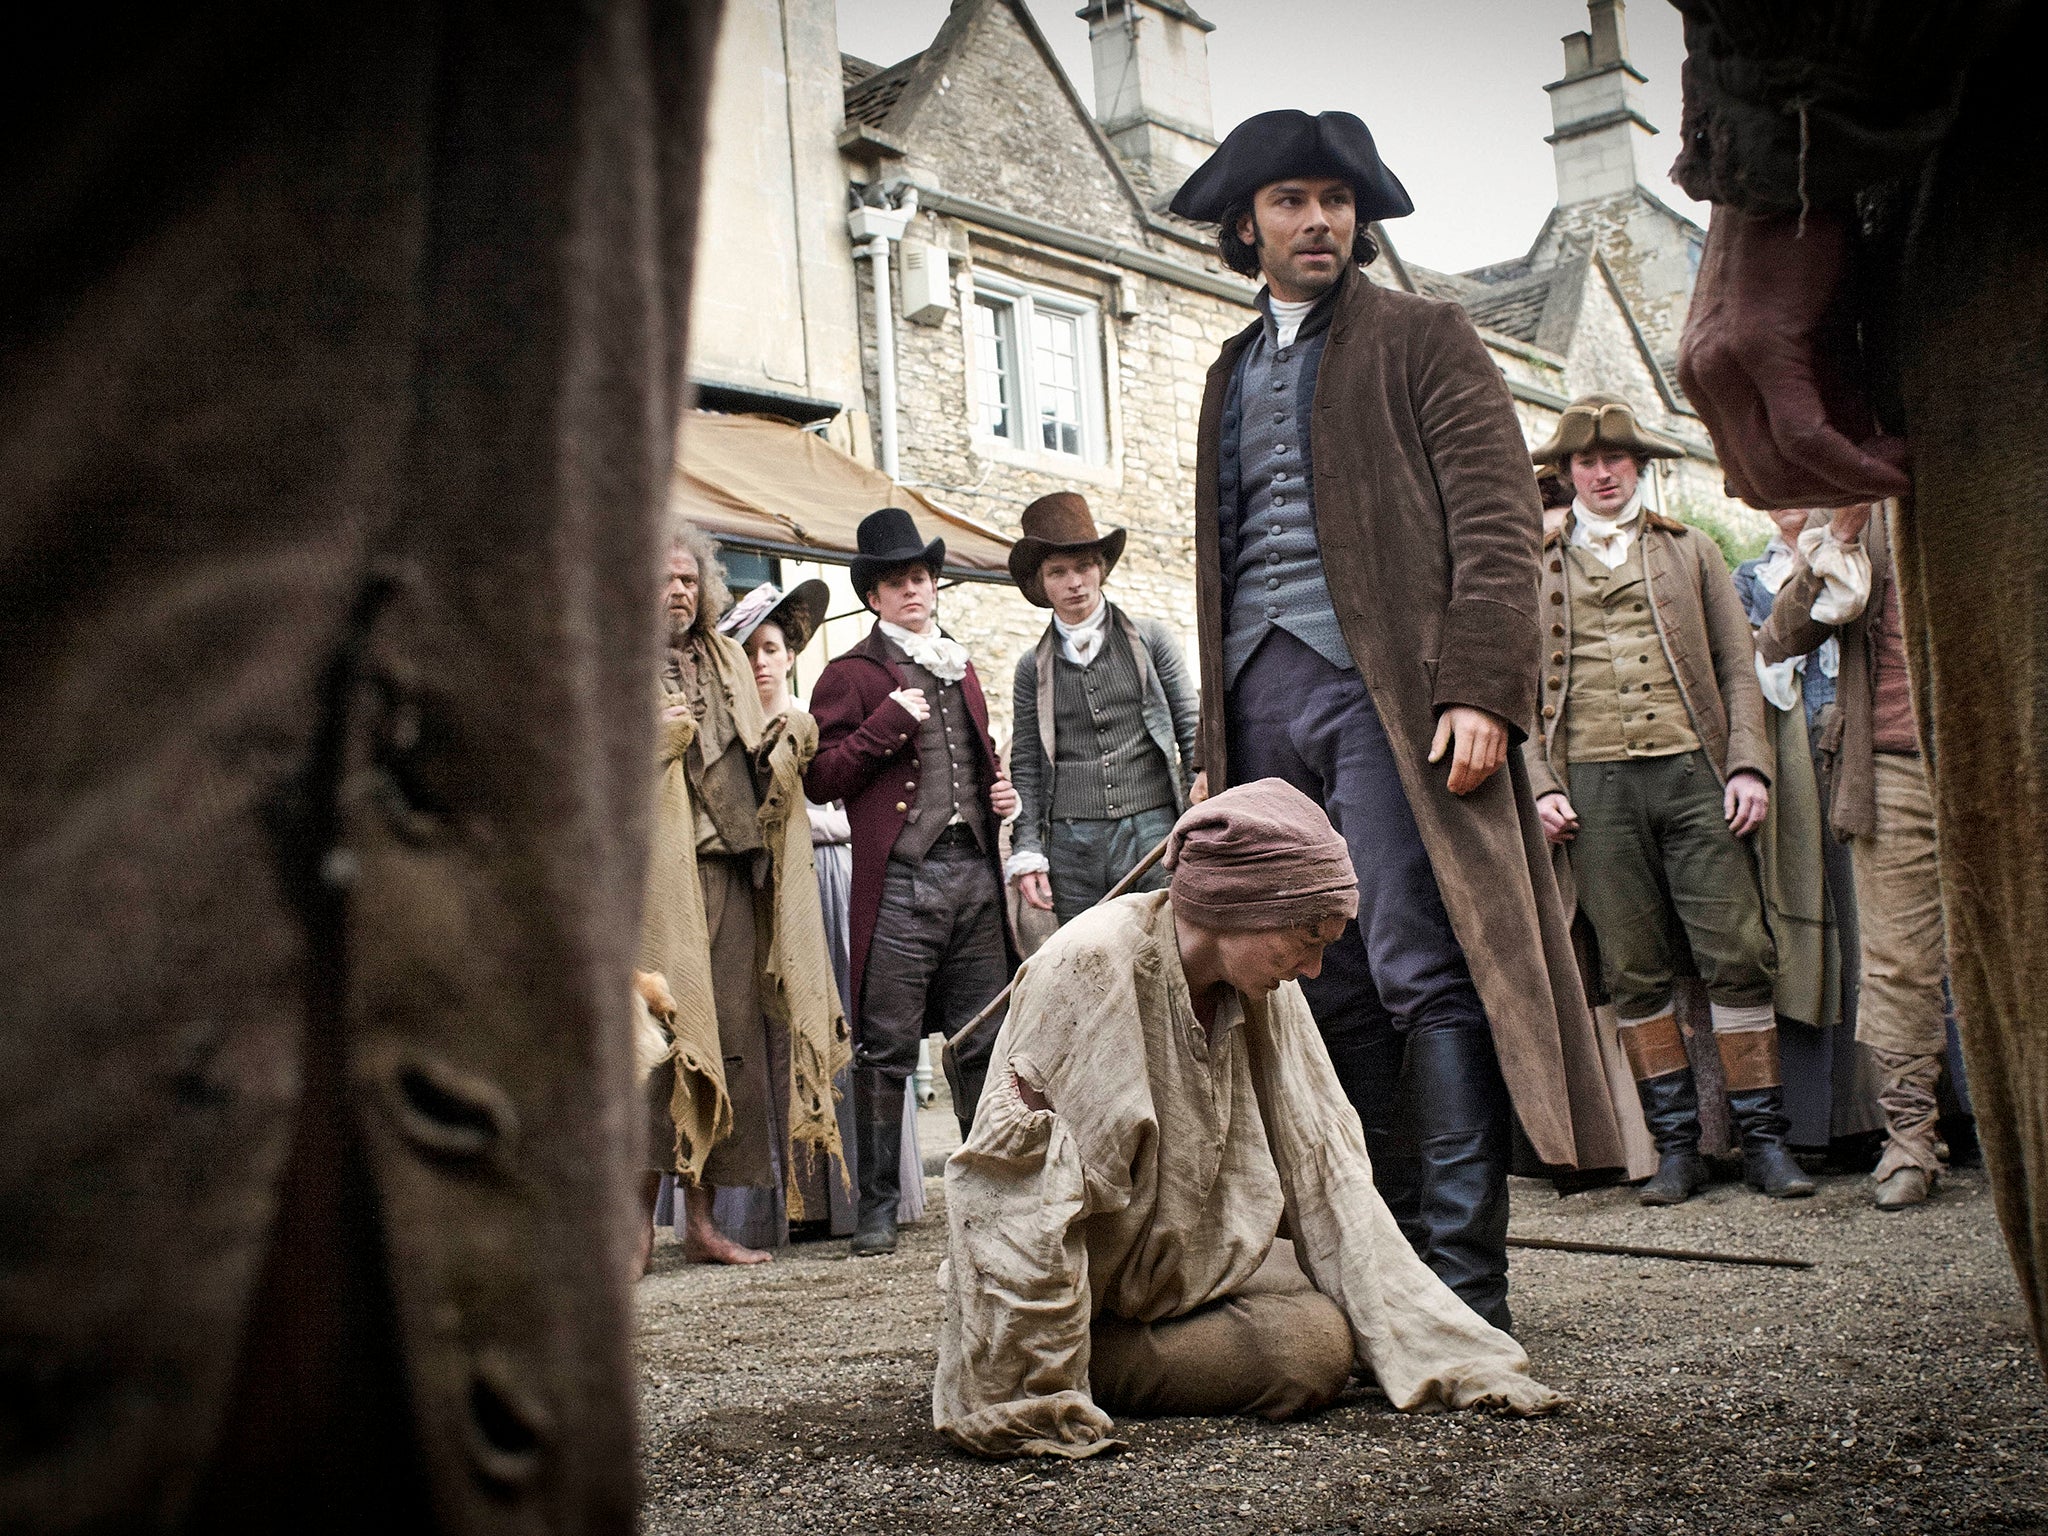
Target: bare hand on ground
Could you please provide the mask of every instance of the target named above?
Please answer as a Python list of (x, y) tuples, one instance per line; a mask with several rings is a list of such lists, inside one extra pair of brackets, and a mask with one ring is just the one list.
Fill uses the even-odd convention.
[(1564, 793), (1552, 793), (1539, 798), (1536, 808), (1547, 839), (1554, 844), (1565, 844), (1575, 837), (1580, 824), (1575, 810)]
[(1000, 818), (1006, 819), (1016, 813), (1020, 802), (1016, 791), (1007, 777), (998, 777), (989, 792), (989, 799), (992, 810)]
[(1043, 871), (1032, 871), (1021, 875), (1018, 880), (1019, 891), (1026, 903), (1037, 910), (1052, 911), (1051, 887), (1048, 874)]
[(1453, 705), (1442, 711), (1428, 761), (1434, 765), (1452, 749), (1452, 765), (1447, 786), (1452, 793), (1463, 796), (1477, 789), (1504, 765), (1508, 738), (1506, 726), (1495, 717), (1475, 707)]
[(922, 690), (917, 688), (907, 688), (892, 691), (889, 697), (910, 714), (920, 724), (930, 717), (930, 709)]
[(1849, 346), (1838, 303), (1846, 272), (1847, 232), (1840, 218), (1827, 214), (1756, 216), (1726, 205), (1716, 207), (1682, 341), (1678, 371), (1682, 388), (1707, 425), (1722, 462), (1729, 492), (1761, 508), (1845, 505), (1909, 492), (1905, 443), (1877, 431), (1860, 389), (1837, 361)]
[(1724, 812), (1731, 830), (1738, 836), (1746, 835), (1762, 824), (1768, 811), (1769, 793), (1766, 784), (1754, 773), (1743, 771), (1729, 776), (1724, 796)]

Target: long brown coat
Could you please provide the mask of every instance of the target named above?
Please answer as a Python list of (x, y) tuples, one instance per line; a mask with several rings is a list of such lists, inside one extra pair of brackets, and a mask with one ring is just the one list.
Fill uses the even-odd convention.
[[(1527, 451), (1503, 380), (1464, 313), (1453, 304), (1376, 287), (1353, 268), (1342, 277), (1316, 388), (1312, 421), (1317, 533), (1329, 589), (1344, 637), (1392, 742), (1403, 785), (1484, 1006), (1518, 1115), (1539, 1156), (1550, 1165), (1587, 1168), (1620, 1166), (1623, 1154), (1565, 919), (1523, 763), (1512, 749), (1504, 770), (1465, 798), (1447, 791), (1447, 765), (1426, 762), (1439, 712), (1450, 705), (1471, 705), (1517, 725), (1527, 718), (1539, 661), (1536, 604), (1541, 513)], [(1203, 718), (1200, 760), (1218, 789), (1228, 783), (1218, 479), (1222, 411), (1231, 373), (1256, 326), (1228, 341), (1208, 377), (1199, 437), (1196, 535)]]
[(630, 1268), (640, 1139), (628, 992), (646, 846), (659, 532), (678, 417), (701, 129), (719, 6), (604, 0), (508, 18), (444, 4), (386, 9), (372, 26), (309, 10), (174, 10), (102, 47), (99, 20), (51, 14), (46, 68), (18, 81), (0, 204), (8, 277), (0, 376), (0, 1321), (0, 1531), (31, 1532), (449, 1531), (469, 1536), (624, 1536), (638, 1525)]

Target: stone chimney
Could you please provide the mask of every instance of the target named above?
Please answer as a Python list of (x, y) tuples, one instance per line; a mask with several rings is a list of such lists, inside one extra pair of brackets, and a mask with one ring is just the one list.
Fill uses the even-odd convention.
[(1656, 131), (1641, 111), (1638, 88), (1647, 78), (1628, 61), (1624, 0), (1588, 0), (1590, 30), (1564, 36), (1565, 76), (1544, 88), (1551, 96), (1554, 131), (1546, 140), (1553, 146), (1559, 207), (1631, 193), (1639, 183), (1638, 148)]
[(1121, 156), (1163, 192), (1175, 190), (1216, 147), (1207, 57), (1207, 34), (1215, 28), (1180, 0), (1091, 0), (1075, 14), (1089, 23), (1097, 120)]

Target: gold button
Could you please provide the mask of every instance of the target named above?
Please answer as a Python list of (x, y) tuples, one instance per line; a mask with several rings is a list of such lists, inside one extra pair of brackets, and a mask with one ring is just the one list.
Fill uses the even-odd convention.
[(1550, 596), (1551, 602), (1555, 605), (1561, 605), (1564, 601), (1564, 597), (1562, 593), (1554, 592)]
[(1543, 710), (1543, 715), (1545, 719), (1554, 718), (1557, 712), (1555, 705), (1546, 705)]
[(908, 808), (906, 802), (899, 801), (895, 805), (895, 811), (899, 813), (905, 812)]
[(1548, 679), (1547, 686), (1554, 691), (1560, 689), (1562, 685), (1561, 677), (1553, 676)]
[(1553, 559), (1550, 563), (1549, 569), (1554, 573), (1561, 571), (1562, 568), (1560, 560)]
[(1553, 653), (1552, 660), (1554, 664), (1560, 664), (1564, 662), (1565, 658), (1565, 653), (1560, 650)]
[(1552, 624), (1551, 632), (1554, 637), (1562, 637), (1565, 633), (1565, 629), (1563, 625), (1559, 624)]

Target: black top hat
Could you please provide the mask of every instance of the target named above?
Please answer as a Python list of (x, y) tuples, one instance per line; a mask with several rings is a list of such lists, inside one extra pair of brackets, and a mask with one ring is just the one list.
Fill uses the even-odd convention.
[(1185, 182), (1170, 202), (1171, 212), (1186, 219), (1217, 223), (1264, 185), (1290, 177), (1325, 176), (1344, 180), (1354, 191), (1359, 223), (1404, 216), (1415, 211), (1405, 188), (1381, 160), (1368, 127), (1352, 113), (1333, 111), (1314, 116), (1298, 110), (1282, 109), (1255, 115), (1238, 125), (1211, 156)]
[(855, 591), (863, 600), (878, 585), (881, 576), (892, 568), (918, 563), (928, 566), (936, 579), (942, 570), (945, 552), (943, 538), (923, 543), (909, 511), (887, 506), (864, 517), (857, 528), (857, 553), (851, 563), (851, 578)]

